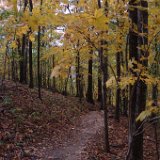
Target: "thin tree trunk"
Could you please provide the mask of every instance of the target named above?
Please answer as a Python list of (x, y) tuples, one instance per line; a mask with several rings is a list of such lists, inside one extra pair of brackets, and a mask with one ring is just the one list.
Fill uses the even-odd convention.
[(11, 62), (12, 76), (12, 80), (15, 81), (16, 80), (15, 77), (15, 59), (13, 54), (13, 50), (12, 53), (12, 58)]
[(28, 71), (28, 66), (27, 68), (28, 64), (27, 66), (28, 62), (28, 51), (26, 46), (28, 43), (28, 39), (26, 38), (25, 44), (25, 48), (24, 61), (24, 83), (27, 84), (28, 80), (28, 73), (27, 75)]
[[(122, 95), (122, 100), (121, 100), (123, 108), (123, 115), (127, 117), (128, 115), (127, 111), (128, 113), (128, 86), (127, 84), (126, 88), (125, 88), (121, 91)], [(124, 64), (128, 62), (128, 39), (127, 37), (126, 50), (125, 54), (126, 55), (121, 54), (121, 60), (123, 68), (127, 67), (126, 68), (127, 73), (128, 71), (128, 66)], [(125, 60), (127, 61), (125, 63), (124, 59)], [(125, 58), (124, 57), (125, 55)], [(124, 75), (125, 77), (125, 74)]]
[(80, 56), (79, 51), (77, 51), (76, 62), (76, 93), (77, 91), (76, 96), (79, 97), (80, 95)]
[[(104, 110), (104, 117), (105, 133), (105, 150), (106, 152), (110, 152), (109, 136), (108, 125), (108, 111), (107, 104), (108, 106), (107, 97), (107, 93), (106, 82), (108, 79), (108, 56), (106, 55), (104, 55), (104, 51), (102, 47), (101, 47), (99, 51), (100, 61), (102, 77), (102, 83), (101, 88), (102, 86), (101, 92), (102, 90), (102, 96), (101, 103), (102, 107)], [(108, 4), (107, 0), (105, 0), (104, 6), (105, 5), (104, 11), (106, 12), (106, 16), (107, 16), (108, 10)], [(101, 7), (101, 2), (102, 1), (98, 0), (98, 5), (100, 9)], [(107, 46), (107, 42), (101, 41), (101, 44), (106, 44)]]
[(32, 88), (34, 87), (33, 80), (33, 68), (32, 55), (32, 41), (29, 40), (29, 78), (30, 76), (29, 81), (29, 87)]
[(7, 58), (8, 48), (8, 44), (6, 44), (6, 49), (5, 54), (3, 60), (4, 67), (2, 77), (2, 84), (1, 85), (3, 89), (3, 82), (6, 78), (6, 74), (7, 64)]
[(152, 87), (152, 99), (155, 107), (156, 106), (158, 105), (158, 84), (154, 84)]
[[(38, 95), (39, 99), (43, 100), (42, 99), (41, 94), (41, 78), (40, 63), (40, 55), (41, 41), (41, 28), (42, 27), (38, 26), (38, 43), (37, 58), (37, 70), (38, 84)], [(40, 9), (41, 11), (42, 3), (44, 1), (41, 0), (40, 3)]]
[[(101, 93), (101, 88), (102, 90), (101, 83), (101, 70), (99, 65), (98, 70), (98, 97), (97, 101), (100, 102), (101, 102), (101, 96), (102, 98)], [(100, 62), (99, 61), (99, 63), (100, 63)]]
[(87, 100), (87, 102), (94, 104), (92, 103), (94, 103), (93, 96), (93, 86), (92, 88), (93, 84), (93, 82), (92, 78), (93, 80), (92, 75), (92, 65), (93, 61), (92, 63), (92, 57), (93, 51), (91, 51), (90, 54), (90, 58), (88, 62), (88, 87), (86, 96)]
[(108, 61), (108, 57), (103, 55), (103, 50), (101, 53), (101, 61), (102, 77), (102, 96), (101, 103), (102, 107), (104, 110), (104, 116), (105, 132), (105, 151), (108, 152), (110, 151), (109, 139), (108, 126), (108, 112), (107, 103), (108, 105), (107, 100), (107, 95), (106, 82), (108, 79), (108, 64), (107, 66)]
[(40, 47), (41, 43), (40, 42), (41, 38), (40, 40), (41, 36), (41, 32), (40, 34), (41, 30), (41, 28), (39, 25), (38, 30), (38, 44), (37, 57), (37, 70), (38, 84), (38, 95), (39, 99), (43, 99), (41, 97), (41, 78), (40, 65)]
[[(117, 84), (116, 95), (116, 106), (115, 117), (115, 121), (116, 119), (119, 123), (120, 119), (120, 111), (121, 97), (120, 99), (121, 94), (120, 96), (121, 91), (118, 85)], [(121, 54), (119, 51), (116, 56), (116, 63), (117, 67), (116, 65), (117, 75), (117, 81), (120, 82), (121, 71), (120, 68), (121, 67), (120, 64), (120, 58)]]
[(81, 72), (80, 77), (80, 95), (79, 99), (80, 97), (80, 102), (82, 102), (82, 98), (84, 97), (83, 91), (84, 93), (84, 87), (83, 74)]
[[(32, 88), (34, 87), (33, 76), (33, 68), (32, 53), (32, 42), (33, 41), (29, 40), (29, 78), (30, 76), (29, 81), (29, 87)], [(30, 12), (32, 12), (33, 9), (33, 5), (32, 0), (29, 0), (29, 4), (30, 10), (29, 8)], [(30, 33), (32, 33), (32, 29), (30, 27)]]
[[(25, 75), (24, 71), (25, 69), (24, 68), (25, 64), (24, 66), (25, 60), (25, 45), (26, 37), (27, 36), (23, 35), (22, 40), (22, 48), (20, 54), (20, 83), (24, 83), (25, 81), (25, 76), (24, 73)], [(20, 42), (19, 43), (20, 45)]]
[[(23, 34), (22, 41), (22, 47), (20, 55), (20, 59), (21, 57), (19, 64), (20, 62), (20, 83), (27, 83), (27, 72), (26, 74), (27, 68), (27, 60), (26, 62), (27, 55), (24, 54), (26, 54), (25, 49), (26, 51), (26, 36), (27, 35)], [(28, 0), (27, 0), (25, 1), (24, 2), (24, 7), (23, 12), (25, 12), (28, 2)], [(20, 45), (20, 42), (19, 43)]]
[[(53, 79), (53, 83), (52, 90), (55, 91), (56, 91), (56, 80), (54, 76)], [(55, 66), (55, 56), (53, 54), (52, 65), (53, 63), (53, 69)]]
[(8, 61), (8, 80), (12, 79), (11, 78), (11, 63), (9, 59)]

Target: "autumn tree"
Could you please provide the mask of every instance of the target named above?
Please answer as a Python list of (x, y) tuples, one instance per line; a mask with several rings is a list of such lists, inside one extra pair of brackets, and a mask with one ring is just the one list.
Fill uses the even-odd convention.
[[(141, 77), (147, 66), (147, 62), (148, 52), (143, 47), (148, 45), (148, 9), (147, 11), (148, 6), (148, 2), (143, 0), (138, 3), (133, 0), (129, 1), (129, 16), (131, 20), (132, 24), (129, 31), (129, 49), (130, 59), (133, 60), (133, 58), (136, 62), (131, 70), (131, 71), (133, 75), (136, 79), (134, 84), (130, 89), (130, 94), (129, 115), (129, 149), (127, 157), (127, 160), (142, 160), (143, 158), (143, 132), (141, 132), (143, 128), (141, 126), (140, 133), (136, 135), (135, 136), (135, 132), (140, 129), (139, 128), (141, 124), (141, 122), (137, 122), (136, 119), (137, 115), (141, 113), (145, 108), (146, 104), (146, 95), (147, 87), (144, 81), (141, 80)], [(138, 32), (134, 31), (136, 26), (138, 28)], [(135, 71), (141, 66), (139, 72)], [(141, 7), (140, 9), (138, 8)], [(141, 57), (146, 57), (144, 58)]]

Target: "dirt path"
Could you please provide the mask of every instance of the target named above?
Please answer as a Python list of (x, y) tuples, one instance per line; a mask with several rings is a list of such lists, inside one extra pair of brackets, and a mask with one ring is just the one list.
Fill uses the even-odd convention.
[[(103, 118), (103, 112), (93, 111), (85, 115), (84, 115), (81, 117), (79, 125), (72, 129), (70, 135), (65, 142), (62, 143), (62, 146), (58, 147), (55, 149), (51, 151), (46, 155), (45, 159), (56, 160), (82, 160), (81, 155), (84, 149), (89, 141), (89, 139), (95, 136), (98, 131), (102, 129), (104, 125)], [(82, 159), (84, 160), (84, 158)]]

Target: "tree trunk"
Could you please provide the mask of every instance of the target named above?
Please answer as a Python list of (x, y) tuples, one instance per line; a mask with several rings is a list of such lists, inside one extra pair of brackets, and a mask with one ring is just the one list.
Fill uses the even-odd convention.
[(32, 41), (29, 40), (29, 78), (30, 76), (29, 81), (29, 87), (32, 88), (34, 87), (33, 82), (33, 68), (32, 55)]
[(27, 48), (28, 40), (26, 37), (25, 47), (26, 45), (25, 49), (24, 60), (24, 83), (27, 84), (28, 80), (28, 73), (27, 75), (28, 71), (28, 66), (27, 68), (28, 64), (27, 66), (28, 62), (28, 49)]
[[(126, 88), (125, 88), (121, 91), (122, 97), (122, 99), (121, 102), (122, 100), (123, 112), (122, 111), (123, 115), (127, 117), (128, 115), (127, 111), (128, 113), (128, 86), (127, 84)], [(128, 71), (128, 63), (127, 65), (128, 61), (128, 35), (127, 37), (126, 50), (124, 56), (122, 53), (121, 58), (121, 60), (123, 68), (127, 67), (126, 68), (127, 73)], [(124, 75), (125, 77), (125, 74)]]
[(38, 30), (38, 44), (37, 57), (37, 70), (38, 84), (38, 95), (39, 99), (43, 99), (41, 97), (41, 78), (40, 65), (40, 47), (41, 43), (40, 42), (41, 38), (40, 40), (41, 36), (41, 28), (39, 25)]
[(109, 140), (108, 125), (108, 112), (107, 103), (108, 105), (107, 100), (107, 95), (106, 82), (108, 79), (108, 56), (104, 56), (103, 50), (102, 49), (101, 56), (101, 62), (102, 78), (102, 90), (101, 88), (102, 92), (102, 96), (101, 103), (102, 107), (104, 110), (104, 116), (105, 132), (105, 151), (108, 152), (110, 151)]
[(25, 67), (24, 69), (25, 65), (25, 47), (26, 37), (27, 36), (23, 35), (22, 40), (22, 48), (20, 54), (20, 63), (19, 61), (20, 65), (20, 83), (25, 83), (25, 77), (26, 79), (25, 74)]
[[(135, 83), (133, 87), (131, 87), (130, 99), (129, 112), (129, 148), (126, 160), (143, 160), (143, 132), (141, 132), (143, 128), (142, 126), (140, 130), (139, 127), (142, 123), (136, 121), (136, 117), (145, 109), (146, 101), (146, 94), (147, 88), (146, 84), (142, 81), (140, 80), (141, 72), (137, 73), (133, 70), (132, 69), (133, 76), (137, 77), (137, 81)], [(138, 4), (137, 4), (135, 0), (130, 0), (129, 4), (131, 5), (129, 6), (133, 8), (129, 8), (129, 15), (132, 21), (132, 27), (130, 28), (129, 35), (129, 47), (130, 59), (134, 58), (137, 62), (142, 64), (143, 66), (147, 66), (147, 60), (140, 60), (142, 56), (146, 57), (147, 58), (148, 57), (148, 53), (138, 48), (148, 44), (148, 40), (147, 36), (148, 32), (147, 25), (148, 27), (148, 14), (147, 10), (141, 10), (137, 9)], [(146, 33), (146, 35), (145, 36), (141, 36), (136, 33), (133, 29), (133, 25), (137, 25), (139, 33)], [(142, 7), (148, 8), (148, 4), (147, 1), (140, 1), (139, 5)], [(137, 130), (141, 133), (137, 135), (134, 135)], [(136, 64), (135, 66), (134, 64), (134, 69), (137, 68)]]
[[(53, 82), (52, 89), (55, 93), (56, 89), (56, 81), (55, 77), (53, 77)], [(54, 69), (55, 65), (55, 56), (53, 55), (52, 64)]]
[[(116, 106), (115, 117), (115, 121), (116, 119), (119, 123), (120, 117), (120, 111), (121, 97), (120, 99), (121, 94), (120, 96), (121, 91), (118, 85), (117, 84), (116, 95)], [(121, 54), (119, 51), (116, 56), (116, 63), (117, 77), (118, 84), (120, 81), (121, 72), (120, 67), (121, 67), (120, 64), (120, 58)]]
[(79, 51), (77, 51), (76, 62), (76, 93), (77, 91), (76, 96), (79, 97), (80, 95), (80, 56)]
[(158, 105), (158, 84), (154, 84), (152, 87), (152, 99), (155, 107), (156, 106)]
[[(29, 75), (30, 79), (29, 80), (29, 87), (32, 88), (34, 87), (33, 78), (33, 69), (32, 54), (32, 42), (33, 41), (29, 40)], [(32, 0), (29, 0), (29, 4), (30, 10), (29, 8), (30, 12), (32, 12), (33, 8), (33, 5)], [(30, 27), (30, 33), (32, 33), (32, 29)]]
[(11, 64), (12, 76), (12, 80), (15, 81), (16, 80), (15, 75), (15, 59), (13, 54), (13, 50), (12, 53), (12, 57)]
[[(100, 64), (101, 68), (102, 78), (101, 85), (102, 83), (101, 88), (102, 86), (101, 92), (102, 90), (101, 106), (104, 110), (104, 117), (105, 133), (105, 150), (106, 152), (110, 152), (109, 136), (108, 129), (108, 111), (107, 104), (108, 106), (107, 97), (107, 93), (106, 82), (108, 79), (108, 57), (107, 55), (103, 55), (105, 54), (103, 48), (101, 47), (99, 51)], [(106, 16), (107, 16), (108, 10), (108, 4), (107, 0), (105, 0), (104, 7), (104, 11), (106, 12)], [(101, 8), (101, 2), (102, 1), (98, 0), (98, 7)], [(102, 46), (103, 45), (106, 44), (107, 46), (107, 42), (105, 41), (101, 41)]]
[[(20, 83), (27, 83), (27, 71), (26, 73), (27, 69), (27, 55), (25, 51), (26, 49), (26, 35), (24, 34), (22, 38), (22, 47), (20, 55), (20, 59), (21, 58), (19, 63), (20, 65)], [(27, 0), (25, 1), (24, 2), (24, 7), (23, 11), (25, 12), (28, 2)]]
[(93, 80), (92, 75), (92, 65), (93, 61), (92, 63), (92, 57), (93, 51), (91, 51), (90, 54), (90, 58), (88, 62), (88, 87), (86, 96), (87, 100), (87, 102), (88, 102), (93, 104), (94, 103), (93, 96), (93, 89), (92, 85), (93, 83), (92, 78)]
[[(99, 65), (98, 70), (98, 96), (97, 101), (100, 102), (101, 102), (101, 96), (102, 98), (101, 93), (101, 88), (102, 90), (101, 85), (101, 70)], [(100, 62), (99, 61), (99, 63), (100, 63)]]

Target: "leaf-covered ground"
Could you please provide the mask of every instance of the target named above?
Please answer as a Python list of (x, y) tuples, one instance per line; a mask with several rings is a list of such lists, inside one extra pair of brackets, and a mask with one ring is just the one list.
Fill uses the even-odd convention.
[(86, 147), (90, 140), (90, 138), (94, 137), (98, 131), (102, 129), (104, 125), (103, 120), (103, 113), (98, 111), (90, 111), (90, 112), (84, 115), (80, 116), (79, 124), (78, 122), (72, 129), (65, 140), (64, 140), (62, 144), (57, 146), (56, 148), (50, 150), (49, 152), (47, 151), (44, 159), (71, 160), (84, 160), (89, 158), (87, 156), (83, 157), (82, 156), (84, 152)]
[[(73, 160), (124, 160), (126, 155), (128, 139), (127, 140), (128, 132), (128, 123), (126, 117), (121, 117), (120, 123), (115, 122), (111, 107), (109, 114), (109, 136), (111, 148), (111, 152), (106, 154), (104, 151), (104, 140), (103, 135), (104, 125), (103, 112), (99, 111), (92, 111), (88, 112), (87, 108), (92, 108), (96, 109), (98, 107), (87, 104), (83, 99), (81, 104), (78, 98), (69, 96), (64, 96), (57, 93), (53, 93), (42, 89), (42, 101), (38, 99), (37, 89), (29, 89), (26, 85), (16, 84), (6, 80), (0, 91), (0, 160)], [(144, 138), (144, 160), (157, 160), (153, 125), (146, 131)]]
[(42, 89), (42, 101), (38, 98), (37, 89), (29, 89), (28, 86), (22, 85), (18, 83), (17, 84), (6, 80), (3, 86), (0, 91), (0, 159), (10, 160), (17, 159), (40, 159), (42, 154), (43, 150), (49, 146), (53, 147), (57, 144), (59, 144), (72, 127), (76, 120), (77, 121), (79, 116), (87, 111), (88, 104), (84, 101), (81, 103), (79, 103), (79, 99), (74, 97), (66, 97), (61, 95), (57, 93), (53, 93)]
[[(105, 153), (104, 150), (104, 131), (103, 129), (99, 132), (93, 137), (92, 138), (88, 144), (85, 150), (86, 150), (87, 157), (90, 157), (89, 160), (125, 160), (126, 154), (127, 156), (128, 144), (128, 122), (126, 117), (121, 117), (121, 119), (119, 123), (117, 123), (114, 119), (112, 115), (111, 117), (113, 118), (109, 118), (109, 129), (110, 149), (110, 153)], [(146, 128), (145, 130), (144, 139), (144, 160), (158, 160), (157, 155), (156, 149), (155, 136), (154, 129), (153, 125), (147, 124)], [(160, 131), (158, 126), (157, 128), (158, 140), (160, 140)], [(160, 144), (159, 146), (159, 154), (160, 152)], [(151, 126), (149, 127), (147, 127), (147, 126)]]

